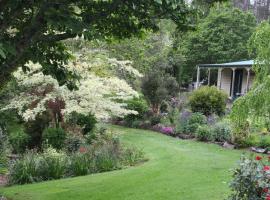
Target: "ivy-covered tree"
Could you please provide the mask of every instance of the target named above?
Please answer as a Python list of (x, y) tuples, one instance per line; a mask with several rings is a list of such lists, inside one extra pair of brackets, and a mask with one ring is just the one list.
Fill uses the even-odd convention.
[(60, 85), (65, 84), (71, 87), (73, 84), (67, 80), (77, 78), (63, 67), (67, 62), (70, 57), (70, 55), (61, 41), (70, 38), (81, 36), (88, 40), (118, 38), (120, 39), (140, 35), (147, 29), (153, 30), (157, 30), (156, 19), (165, 18), (171, 19), (182, 28), (186, 27), (187, 23), (187, 17), (190, 13), (189, 8), (183, 0), (49, 0), (37, 1), (31, 0), (27, 1), (19, 0), (0, 0), (0, 86), (2, 86), (11, 78), (11, 74), (20, 66), (24, 66), (23, 70), (27, 70), (27, 66), (23, 65), (29, 61), (38, 62), (42, 65), (44, 74), (53, 76), (59, 81)]
[(179, 77), (179, 81), (182, 85), (188, 83), (194, 79), (196, 72), (195, 68), (197, 64), (208, 63), (220, 63), (241, 60), (250, 59), (247, 46), (247, 43), (255, 28), (256, 24), (255, 18), (252, 13), (245, 12), (228, 5), (219, 4), (210, 9), (209, 15), (198, 22), (198, 25), (195, 31), (190, 31), (184, 35), (180, 33), (179, 36), (174, 45), (175, 49), (173, 54), (175, 54), (182, 58), (179, 62), (175, 64), (175, 68), (178, 68)]

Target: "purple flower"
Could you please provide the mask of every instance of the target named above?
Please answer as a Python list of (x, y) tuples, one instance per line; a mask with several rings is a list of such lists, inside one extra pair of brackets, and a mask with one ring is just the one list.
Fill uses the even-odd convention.
[(165, 134), (171, 135), (171, 133), (172, 135), (174, 131), (172, 127), (162, 127), (160, 131)]

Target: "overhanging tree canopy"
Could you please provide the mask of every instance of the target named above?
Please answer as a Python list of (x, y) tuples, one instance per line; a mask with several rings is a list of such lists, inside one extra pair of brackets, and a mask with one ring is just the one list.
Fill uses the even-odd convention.
[[(58, 80), (60, 84), (66, 84), (72, 87), (72, 82), (68, 81), (75, 77), (63, 67), (71, 55), (66, 51), (65, 46), (59, 41), (83, 35), (84, 38), (90, 40), (97, 39), (124, 38), (142, 34), (145, 29), (157, 30), (155, 19), (165, 18), (172, 19), (180, 27), (186, 27), (187, 23), (187, 17), (190, 13), (190, 10), (183, 0), (45, 0), (41, 1), (27, 0), (0, 0), (0, 85), (2, 86), (10, 79), (11, 75), (19, 66), (23, 66), (28, 61), (39, 62), (43, 67), (43, 73), (52, 75)], [(23, 70), (27, 70), (26, 66)]]

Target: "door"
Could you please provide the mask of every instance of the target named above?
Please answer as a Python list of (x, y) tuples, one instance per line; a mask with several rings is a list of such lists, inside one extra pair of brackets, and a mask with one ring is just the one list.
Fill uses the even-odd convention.
[(234, 100), (236, 98), (239, 97), (242, 93), (242, 87), (243, 73), (243, 69), (236, 69), (235, 72), (235, 81), (233, 86), (232, 83), (233, 75), (233, 71), (232, 70), (231, 80), (231, 90), (230, 94), (232, 91), (232, 86), (234, 89), (233, 88), (233, 92), (232, 96)]

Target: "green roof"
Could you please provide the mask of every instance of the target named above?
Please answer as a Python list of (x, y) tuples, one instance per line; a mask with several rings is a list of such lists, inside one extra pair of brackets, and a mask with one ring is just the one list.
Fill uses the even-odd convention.
[(219, 67), (252, 67), (253, 63), (254, 65), (254, 60), (245, 60), (247, 61), (243, 61), (231, 62), (227, 63), (213, 64), (200, 64), (197, 66), (202, 67), (214, 67), (212, 68)]

